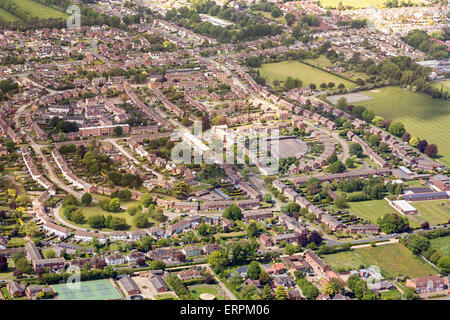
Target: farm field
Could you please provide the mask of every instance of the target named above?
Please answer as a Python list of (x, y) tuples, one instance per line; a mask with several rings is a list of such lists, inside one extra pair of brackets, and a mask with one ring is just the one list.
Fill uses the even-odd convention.
[(49, 7), (34, 1), (30, 0), (15, 0), (14, 2), (20, 7), (28, 11), (36, 17), (40, 19), (59, 18), (66, 18), (67, 16), (66, 14)]
[[(337, 8), (340, 2), (345, 6), (350, 6), (354, 8), (379, 7), (379, 8), (384, 7), (384, 4), (385, 0), (332, 0), (321, 0), (320, 2), (322, 7), (324, 8), (329, 7)], [(416, 0), (412, 0), (413, 3), (419, 3), (423, 1)]]
[(389, 244), (376, 247), (367, 247), (345, 252), (341, 252), (336, 254), (324, 255), (323, 258), (333, 269), (358, 269), (362, 264), (366, 267), (373, 265), (377, 265), (385, 276), (389, 278), (394, 278), (401, 275), (413, 278), (436, 274), (439, 273), (433, 267), (418, 257), (413, 255), (404, 245), (398, 243), (394, 244)]
[(432, 247), (433, 247), (441, 251), (443, 255), (450, 255), (450, 236), (444, 236), (446, 237), (441, 237), (433, 239), (430, 240)]
[(15, 21), (20, 20), (19, 18), (5, 10), (1, 8), (0, 9), (0, 20), (2, 19), (6, 21), (11, 22)]
[(390, 118), (394, 121), (399, 121), (403, 123), (406, 129), (411, 135), (426, 139), (429, 143), (437, 144), (439, 155), (443, 156), (439, 160), (448, 166), (450, 165), (450, 150), (448, 125), (450, 122), (450, 102), (436, 99), (430, 97), (422, 94), (409, 91), (396, 87), (387, 87), (372, 91), (367, 91), (361, 92), (374, 99), (357, 103), (374, 111), (376, 115), (386, 118)]
[(309, 86), (310, 83), (314, 83), (319, 89), (321, 83), (326, 82), (324, 83), (334, 82), (336, 87), (342, 83), (347, 87), (353, 87), (356, 85), (351, 82), (305, 64), (297, 61), (284, 61), (280, 62), (263, 64), (261, 67), (257, 68), (262, 76), (266, 78), (271, 84), (274, 80), (285, 81), (288, 76), (302, 80), (304, 86)]

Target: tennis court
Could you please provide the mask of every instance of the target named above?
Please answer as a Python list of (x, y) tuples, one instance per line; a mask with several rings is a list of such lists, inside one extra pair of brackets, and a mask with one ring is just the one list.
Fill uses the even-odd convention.
[(108, 279), (103, 280), (99, 280), (83, 282), (80, 282), (78, 287), (74, 284), (63, 284), (53, 285), (54, 290), (57, 292), (57, 300), (107, 300), (122, 299), (121, 295), (118, 291)]

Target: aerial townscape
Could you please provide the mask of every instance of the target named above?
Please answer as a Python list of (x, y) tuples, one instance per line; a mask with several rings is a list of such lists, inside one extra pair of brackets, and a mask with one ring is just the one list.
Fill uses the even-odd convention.
[(0, 0), (0, 300), (439, 300), (450, 300), (450, 13), (447, 0)]

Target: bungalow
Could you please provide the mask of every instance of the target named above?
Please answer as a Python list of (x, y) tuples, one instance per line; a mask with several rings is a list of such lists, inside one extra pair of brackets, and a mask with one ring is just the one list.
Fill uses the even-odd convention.
[(183, 281), (194, 279), (202, 279), (203, 277), (203, 276), (198, 269), (187, 269), (177, 273), (177, 276)]
[(263, 266), (265, 270), (269, 275), (276, 274), (282, 274), (287, 272), (287, 269), (284, 264), (280, 263), (276, 263), (272, 265), (263, 265)]
[(37, 297), (41, 292), (49, 294), (55, 294), (55, 292), (52, 287), (47, 287), (43, 285), (37, 285), (35, 286), (31, 286), (27, 287), (25, 291), (28, 298), (33, 300), (37, 298)]
[(274, 287), (283, 286), (286, 288), (290, 288), (295, 286), (295, 282), (293, 280), (290, 276), (286, 274), (281, 274), (283, 275), (274, 275), (273, 278)]

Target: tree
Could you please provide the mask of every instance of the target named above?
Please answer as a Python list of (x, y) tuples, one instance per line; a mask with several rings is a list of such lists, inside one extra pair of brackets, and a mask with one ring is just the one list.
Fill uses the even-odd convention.
[(78, 205), (78, 201), (76, 197), (74, 195), (70, 194), (66, 196), (62, 202), (62, 207), (64, 207), (68, 205), (72, 205), (76, 206)]
[(125, 230), (129, 227), (125, 219), (117, 217), (112, 217), (112, 218), (109, 224), (111, 229), (116, 230)]
[(407, 132), (405, 132), (402, 136), (402, 141), (406, 142), (410, 141), (411, 137), (409, 133)]
[(270, 281), (270, 277), (268, 273), (262, 270), (259, 277), (260, 284), (266, 284)]
[(133, 219), (133, 222), (136, 228), (147, 228), (149, 225), (148, 217), (147, 214), (143, 213), (139, 213), (141, 214), (137, 214)]
[(269, 284), (266, 284), (263, 289), (261, 294), (261, 298), (264, 300), (272, 300), (273, 298), (273, 293), (271, 288)]
[(154, 260), (150, 262), (150, 268), (153, 270), (164, 270), (166, 267), (166, 263), (160, 260)]
[(420, 140), (419, 138), (414, 136), (415, 137), (413, 137), (409, 140), (409, 144), (414, 147), (417, 147), (418, 143), (419, 145)]
[(203, 221), (198, 228), (197, 230), (200, 235), (205, 236), (209, 234), (209, 228)]
[(425, 221), (426, 222), (421, 223), (421, 228), (424, 229), (428, 229), (430, 225), (429, 226), (429, 222)]
[(87, 193), (84, 193), (81, 199), (82, 203), (86, 206), (90, 205), (92, 201), (92, 197), (90, 193), (86, 192)]
[(152, 196), (147, 192), (143, 193), (143, 194), (141, 198), (141, 202), (144, 207), (149, 207), (152, 202), (154, 201)]
[(123, 134), (123, 130), (121, 126), (118, 126), (114, 127), (113, 131), (115, 136), (121, 136)]
[(266, 202), (270, 203), (274, 200), (272, 200), (272, 195), (269, 193), (267, 193), (263, 195), (263, 200)]
[(341, 173), (345, 171), (345, 166), (341, 161), (337, 161), (333, 163), (328, 167), (328, 171), (332, 173)]
[(279, 8), (275, 5), (274, 5), (271, 10), (271, 15), (273, 18), (277, 18), (281, 16), (282, 14), (282, 12), (280, 8)]
[(2, 254), (0, 254), (0, 272), (7, 272), (8, 268), (8, 264), (6, 256)]
[(46, 250), (44, 252), (44, 257), (47, 259), (51, 259), (56, 257), (56, 254), (54, 250), (50, 249)]
[(347, 158), (345, 162), (345, 166), (349, 168), (353, 168), (355, 167), (354, 160), (351, 158)]
[(380, 139), (378, 135), (374, 134), (373, 134), (371, 135), (370, 135), (368, 139), (368, 143), (371, 147), (378, 146), (378, 145), (380, 141)]
[(352, 143), (349, 147), (349, 152), (350, 154), (355, 156), (359, 158), (361, 158), (363, 154), (363, 150), (360, 144), (356, 143)]
[(418, 148), (420, 152), (424, 152), (427, 146), (428, 146), (428, 142), (426, 140), (422, 140), (417, 144), (417, 148)]
[[(317, 287), (312, 284), (304, 286), (301, 287), (303, 295), (309, 300), (313, 300), (316, 299), (319, 294), (319, 289), (318, 291)], [(306, 278), (305, 281), (307, 282)]]
[(260, 58), (256, 56), (251, 56), (253, 57), (249, 57), (246, 61), (247, 66), (254, 68), (257, 68), (261, 66), (261, 62)]
[(430, 246), (430, 241), (426, 238), (423, 236), (413, 234), (409, 236), (406, 240), (406, 245), (414, 254), (418, 254), (422, 252), (422, 251), (426, 251)]
[(287, 13), (286, 13), (284, 17), (288, 26), (291, 26), (296, 20), (296, 19), (295, 15), (290, 12), (289, 12)]
[(450, 256), (444, 256), (439, 259), (437, 263), (437, 267), (441, 270), (442, 273), (446, 275), (450, 274)]
[(226, 258), (221, 251), (216, 251), (212, 252), (208, 259), (208, 264), (210, 265), (214, 272), (218, 274), (222, 273), (228, 263), (227, 259)]
[(332, 164), (336, 162), (337, 160), (338, 162), (338, 158), (336, 154), (335, 153), (333, 154), (327, 158), (327, 164)]
[(426, 154), (432, 157), (436, 156), (438, 153), (438, 148), (436, 144), (429, 144), (431, 145), (427, 145), (424, 151)]
[(334, 202), (335, 206), (340, 209), (348, 208), (348, 205), (346, 199), (343, 197), (339, 197), (334, 200)]
[(247, 229), (247, 233), (249, 237), (254, 237), (258, 234), (258, 230), (259, 231), (257, 226), (255, 222), (251, 222), (248, 226)]
[(174, 196), (180, 199), (184, 199), (187, 195), (189, 187), (185, 181), (178, 181), (173, 187), (172, 192), (173, 196)]
[(120, 199), (118, 198), (112, 198), (109, 202), (108, 207), (109, 211), (114, 212), (118, 212), (120, 209)]
[(274, 294), (275, 300), (287, 300), (288, 298), (287, 291), (285, 287), (283, 286), (278, 286), (276, 289)]
[(225, 218), (233, 220), (241, 220), (242, 218), (242, 211), (235, 203), (224, 210), (222, 216)]
[(249, 265), (247, 273), (247, 276), (251, 279), (255, 280), (259, 279), (260, 273), (261, 275), (261, 268), (258, 262), (256, 261), (252, 261)]
[(377, 224), (379, 225), (383, 232), (388, 233), (394, 233), (406, 231), (409, 227), (409, 223), (407, 217), (399, 216), (398, 214), (392, 213), (388, 213), (384, 215), (384, 216), (377, 219)]
[(400, 122), (392, 122), (389, 126), (388, 131), (392, 134), (398, 137), (400, 137), (405, 133), (405, 129), (403, 124)]

